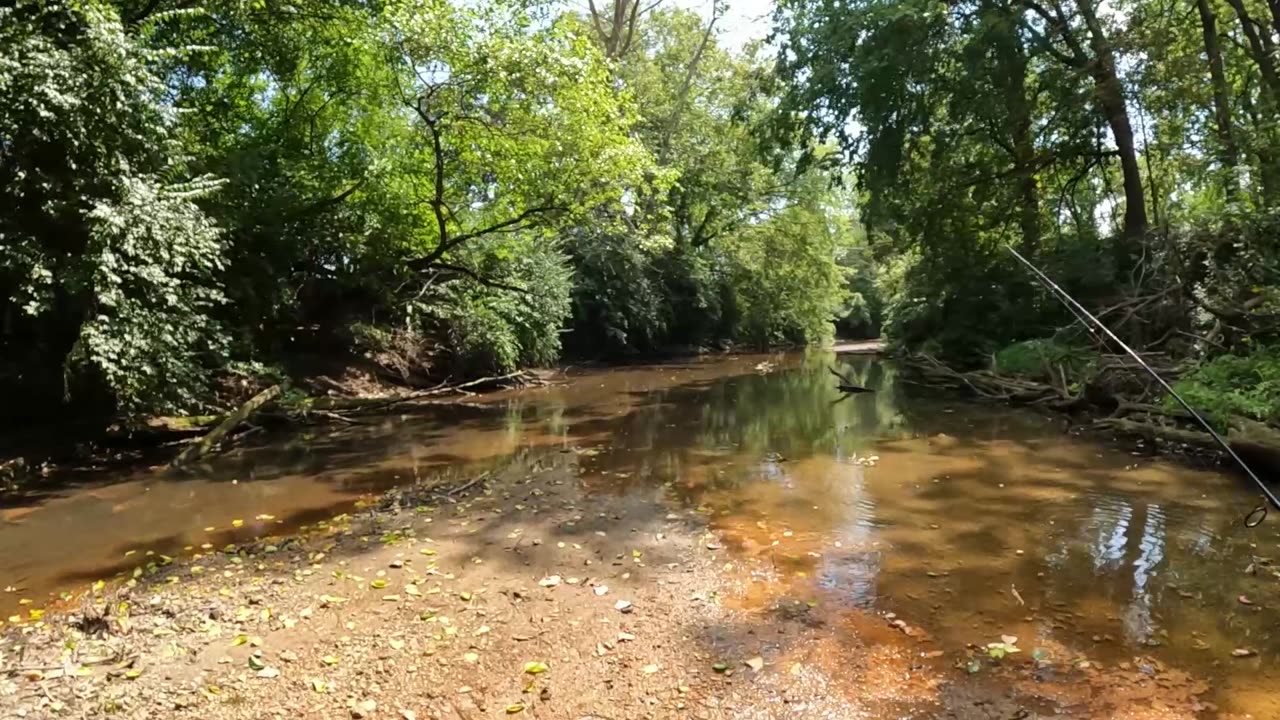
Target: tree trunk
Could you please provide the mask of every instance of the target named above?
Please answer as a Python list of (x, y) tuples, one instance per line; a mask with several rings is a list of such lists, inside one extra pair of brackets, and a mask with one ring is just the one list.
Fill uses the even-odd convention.
[(1217, 33), (1216, 16), (1208, 0), (1196, 0), (1202, 27), (1204, 44), (1208, 63), (1213, 97), (1215, 122), (1219, 143), (1219, 160), (1228, 172), (1225, 188), (1228, 197), (1234, 197), (1238, 191), (1238, 177), (1236, 173), (1239, 160), (1239, 152), (1235, 140), (1229, 101), (1229, 91), (1225, 75), (1223, 61)]
[(594, 0), (588, 0), (589, 12), (594, 30), (607, 58), (614, 60), (619, 59), (627, 53), (632, 45), (639, 18), (640, 0), (614, 0), (607, 16), (596, 6)]
[(1249, 54), (1257, 65), (1273, 101), (1280, 96), (1280, 77), (1277, 73), (1275, 62), (1269, 51), (1269, 36), (1260, 35), (1256, 24), (1249, 14), (1242, 0), (1227, 0), (1235, 12), (1242, 30), (1248, 42)]
[(1147, 232), (1148, 226), (1144, 188), (1136, 151), (1133, 131), (1124, 97), (1124, 90), (1117, 73), (1114, 52), (1096, 13), (1092, 0), (1076, 0), (1089, 32), (1089, 43), (1093, 56), (1088, 66), (1095, 83), (1099, 106), (1112, 132), (1121, 164), (1125, 202), (1123, 234), (1127, 242), (1123, 253), (1130, 261), (1138, 256), (1141, 243)]
[[(1006, 105), (1009, 115), (1012, 144), (1020, 205), (1019, 219), (1021, 252), (1028, 257), (1034, 257), (1040, 242), (1040, 207), (1035, 148), (1032, 130), (1033, 126), (1031, 104), (1027, 96), (1026, 80), (1028, 59), (1021, 45), (1016, 45), (1009, 51), (1008, 84), (1006, 95)], [(1010, 38), (1016, 43), (1020, 42), (1016, 37)]]

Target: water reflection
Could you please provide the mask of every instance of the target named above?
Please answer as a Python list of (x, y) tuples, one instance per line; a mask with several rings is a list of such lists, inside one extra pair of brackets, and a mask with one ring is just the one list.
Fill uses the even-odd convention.
[[(363, 493), (441, 473), (466, 474), (551, 452), (577, 450), (584, 487), (606, 494), (665, 485), (672, 502), (699, 509), (743, 561), (769, 559), (752, 579), (805, 599), (819, 594), (849, 606), (890, 610), (922, 624), (949, 646), (990, 642), (1004, 633), (1115, 663), (1144, 652), (1244, 687), (1261, 672), (1231, 663), (1230, 650), (1246, 642), (1271, 663), (1280, 656), (1280, 639), (1275, 635), (1274, 578), (1251, 544), (1275, 548), (1274, 523), (1245, 535), (1235, 510), (1248, 499), (1233, 478), (1152, 461), (1064, 434), (1061, 419), (963, 403), (908, 388), (889, 363), (815, 353), (733, 358), (585, 374), (564, 386), (491, 398), (481, 404), (397, 417), (325, 434), (297, 433), (214, 461), (190, 476), (144, 473), (112, 478), (11, 513), (0, 529), (0, 583), (48, 589), (126, 568), (124, 552), (138, 547), (167, 551), (208, 541), (221, 543), (232, 520), (275, 514), (283, 526), (245, 528), (257, 532), (278, 530), (343, 510)], [(843, 398), (826, 368), (833, 365), (876, 393)], [(873, 453), (881, 459), (873, 468), (855, 462)], [(1235, 600), (1242, 593), (1261, 601), (1247, 608)], [(1240, 572), (1252, 562), (1258, 575)], [(767, 359), (774, 371), (756, 370)]]

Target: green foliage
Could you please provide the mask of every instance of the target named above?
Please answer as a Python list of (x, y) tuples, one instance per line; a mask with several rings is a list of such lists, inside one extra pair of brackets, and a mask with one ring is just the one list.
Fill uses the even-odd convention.
[(771, 69), (753, 53), (731, 54), (691, 11), (661, 10), (642, 15), (630, 51), (602, 48), (590, 22), (555, 5), (508, 0), (480, 4), (449, 0), (337, 3), (321, 0), (187, 4), (163, 0), (18, 1), (0, 12), (0, 387), (53, 412), (66, 403), (130, 415), (200, 406), (213, 398), (211, 376), (295, 366), (291, 357), (363, 354), (404, 377), (483, 375), (557, 361), (565, 328), (575, 353), (613, 356), (732, 341), (759, 345), (824, 341), (839, 313), (870, 321), (871, 256), (846, 251), (861, 238), (852, 219), (853, 195), (833, 190), (822, 167), (801, 167), (798, 151), (761, 144), (760, 126), (780, 100)]
[(878, 264), (874, 294), (886, 334), (900, 346), (932, 352), (957, 365), (978, 366), (993, 353), (998, 371), (1044, 378), (1049, 368), (1061, 367), (1071, 378), (1090, 374), (1092, 352), (1076, 349), (1070, 335), (1049, 335), (1077, 321), (1005, 251), (1013, 246), (1136, 347), (1201, 364), (1181, 382), (1192, 402), (1217, 416), (1276, 420), (1271, 349), (1280, 338), (1280, 129), (1280, 76), (1276, 73), (1273, 29), (1280, 28), (1280, 6), (1249, 1), (1198, 0), (1179, 13), (1151, 0), (1126, 0), (1104, 8), (1094, 0), (987, 0), (942, 4), (918, 0), (779, 0), (776, 16), (777, 78), (784, 88), (770, 130), (780, 145), (825, 150), (828, 142), (854, 170), (862, 219), (873, 239), (869, 247)]
[[(1270, 345), (1244, 355), (1227, 354), (1216, 357), (1183, 376), (1174, 384), (1174, 388), (1194, 407), (1221, 428), (1226, 428), (1233, 415), (1270, 423), (1280, 423), (1280, 348)], [(1163, 401), (1171, 410), (1180, 407), (1170, 396)]]
[(219, 345), (219, 329), (208, 314), (221, 300), (215, 278), (223, 260), (218, 230), (192, 199), (214, 186), (209, 180), (177, 186), (166, 179), (172, 175), (170, 114), (163, 105), (163, 85), (149, 67), (154, 55), (128, 36), (113, 12), (98, 3), (22, 2), (0, 10), (0, 215), (0, 315), (8, 319), (0, 341), (4, 353), (3, 380), (10, 397), (75, 394), (100, 385), (123, 411), (163, 410), (190, 404), (205, 378), (205, 356)]
[(522, 366), (551, 364), (558, 358), (561, 346), (560, 331), (570, 313), (570, 271), (559, 251), (553, 248), (530, 248), (510, 265), (501, 280), (512, 289), (487, 286), (469, 278), (454, 279), (429, 287), (416, 308), (424, 326), (441, 326), (448, 339), (449, 354), (444, 366), (456, 375), (494, 374), (510, 372)]
[(1055, 338), (1041, 338), (1017, 342), (1000, 349), (994, 356), (994, 369), (1001, 373), (1037, 379), (1057, 378), (1063, 373), (1069, 378), (1077, 378), (1096, 358), (1096, 352), (1090, 348), (1072, 345)]
[(190, 407), (206, 378), (204, 358), (221, 350), (221, 332), (210, 313), (224, 298), (214, 286), (214, 272), (221, 267), (221, 249), (217, 232), (204, 214), (185, 196), (144, 181), (127, 182), (124, 196), (118, 203), (100, 202), (89, 212), (89, 241), (81, 260), (94, 270), (86, 283), (92, 290), (97, 310), (80, 327), (80, 335), (69, 357), (72, 370), (83, 364), (101, 374), (122, 410), (129, 412)]
[(750, 52), (736, 58), (705, 33), (705, 21), (690, 11), (660, 10), (649, 15), (640, 29), (635, 49), (621, 59), (617, 72), (622, 85), (633, 94), (641, 111), (636, 129), (670, 182), (639, 186), (629, 216), (597, 216), (594, 228), (574, 228), (568, 245), (577, 265), (572, 346), (583, 353), (617, 355), (676, 347), (706, 347), (732, 341), (758, 346), (825, 341), (832, 335), (832, 325), (848, 297), (847, 280), (837, 261), (855, 239), (849, 195), (832, 190), (829, 175), (816, 168), (801, 172), (792, 153), (771, 154), (759, 141), (759, 126), (777, 100), (769, 69)]

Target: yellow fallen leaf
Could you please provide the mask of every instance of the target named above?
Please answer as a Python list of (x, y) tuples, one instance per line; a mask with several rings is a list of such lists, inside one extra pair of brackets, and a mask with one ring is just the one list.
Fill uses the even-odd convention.
[(233, 519), (231, 525), (235, 528), (239, 528), (244, 525), (244, 521), (241, 519)]
[(428, 548), (422, 548), (419, 552), (424, 555), (428, 555), (428, 556), (437, 554), (436, 550)]
[(244, 634), (241, 634), (234, 637), (231, 643), (231, 646), (240, 646), (246, 644), (249, 640), (248, 636)]
[(316, 678), (310, 679), (310, 685), (313, 690), (318, 693), (325, 693), (328, 689), (328, 685), (324, 680)]
[(138, 678), (142, 673), (142, 669), (132, 668), (124, 672), (124, 676), (129, 679), (134, 679)]
[(544, 673), (548, 671), (549, 667), (546, 663), (535, 661), (529, 661), (524, 665), (523, 672), (534, 675)]
[(257, 520), (267, 521), (276, 519), (274, 515), (266, 514), (260, 514), (255, 517), (256, 521)]
[(328, 655), (321, 658), (321, 662), (327, 665), (332, 666), (337, 665), (340, 661), (338, 657), (333, 655)]
[(388, 584), (386, 580), (379, 578), (371, 581), (370, 586), (375, 589), (382, 589), (386, 588)]
[(515, 704), (508, 705), (505, 710), (507, 714), (516, 714), (522, 712), (525, 708), (524, 703), (513, 703)]

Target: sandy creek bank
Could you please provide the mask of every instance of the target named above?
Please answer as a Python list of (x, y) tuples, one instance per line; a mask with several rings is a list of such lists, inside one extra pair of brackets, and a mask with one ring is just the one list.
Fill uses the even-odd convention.
[(1204, 688), (1182, 673), (1144, 659), (1105, 668), (1036, 660), (1026, 651), (995, 662), (981, 649), (941, 646), (915, 620), (844, 607), (816, 593), (796, 597), (778, 552), (794, 534), (784, 526), (763, 531), (779, 544), (747, 543), (730, 530), (709, 532), (707, 513), (668, 507), (661, 488), (620, 494), (583, 493), (579, 452), (552, 452), (448, 489), (424, 484), (394, 490), (351, 514), (312, 526), (291, 537), (270, 537), (271, 518), (246, 521), (264, 529), (262, 539), (232, 547), (197, 549), (196, 555), (144, 571), (134, 586), (99, 587), (80, 600), (89, 615), (110, 607), (104, 620), (86, 620), (75, 607), (8, 630), (1, 644), (0, 717), (241, 718), (479, 718), (517, 716), (553, 718), (1190, 718), (1208, 709), (1195, 698)]

